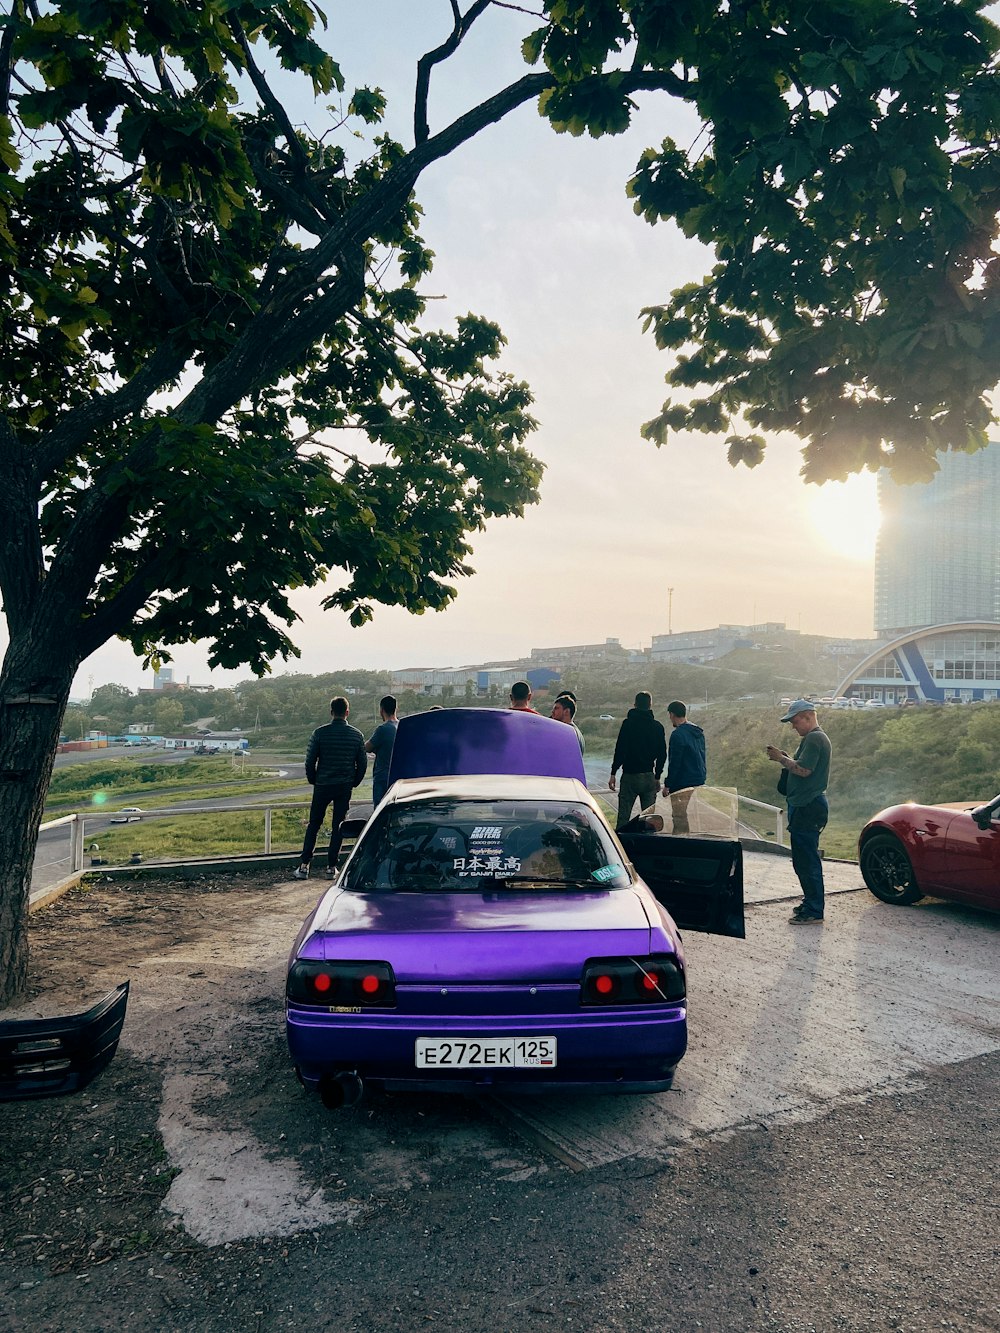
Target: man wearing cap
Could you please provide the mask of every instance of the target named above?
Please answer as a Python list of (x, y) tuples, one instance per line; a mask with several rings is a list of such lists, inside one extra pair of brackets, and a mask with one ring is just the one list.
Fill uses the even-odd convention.
[(802, 888), (804, 902), (793, 910), (792, 923), (822, 922), (824, 914), (824, 887), (822, 861), (819, 852), (819, 836), (828, 821), (829, 809), (826, 796), (831, 754), (831, 741), (819, 727), (814, 702), (798, 699), (791, 703), (780, 721), (789, 723), (801, 739), (794, 756), (772, 745), (767, 746), (767, 757), (780, 765), (784, 771), (779, 779), (778, 791), (786, 796), (793, 867)]

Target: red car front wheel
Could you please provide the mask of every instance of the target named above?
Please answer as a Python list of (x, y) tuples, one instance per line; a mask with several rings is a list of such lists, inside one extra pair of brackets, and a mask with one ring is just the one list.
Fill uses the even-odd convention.
[(907, 905), (919, 901), (924, 895), (918, 886), (911, 861), (901, 842), (891, 834), (877, 834), (870, 837), (863, 845), (860, 852), (860, 868), (866, 885), (875, 896), (884, 902), (896, 905)]

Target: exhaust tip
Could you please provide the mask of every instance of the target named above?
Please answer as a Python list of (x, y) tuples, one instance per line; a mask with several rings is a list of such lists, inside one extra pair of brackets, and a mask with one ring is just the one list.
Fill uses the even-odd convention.
[(319, 1092), (323, 1105), (330, 1110), (353, 1108), (360, 1102), (364, 1092), (364, 1085), (360, 1076), (354, 1072), (343, 1071), (336, 1074), (326, 1076), (319, 1082)]

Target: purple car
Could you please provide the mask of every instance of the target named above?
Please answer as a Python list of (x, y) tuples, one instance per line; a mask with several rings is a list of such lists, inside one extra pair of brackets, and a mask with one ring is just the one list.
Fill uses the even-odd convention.
[(400, 721), (390, 773), (391, 787), (358, 838), (338, 878), (303, 925), (291, 954), (286, 991), (287, 1038), (298, 1075), (332, 1107), (356, 1100), (366, 1081), (388, 1089), (446, 1090), (583, 1088), (628, 1091), (668, 1089), (687, 1042), (685, 967), (678, 925), (743, 938), (742, 857), (739, 843), (730, 839), (675, 837), (639, 829), (615, 836), (585, 785), (575, 731), (551, 719), (507, 710), (448, 709), (411, 716)]

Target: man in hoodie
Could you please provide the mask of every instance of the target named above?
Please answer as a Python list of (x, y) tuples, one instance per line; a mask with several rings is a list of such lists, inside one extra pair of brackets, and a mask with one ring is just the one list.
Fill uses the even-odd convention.
[(644, 690), (635, 695), (635, 706), (630, 709), (621, 726), (615, 747), (609, 784), (610, 791), (616, 791), (616, 770), (622, 769), (616, 828), (621, 829), (629, 822), (636, 798), (640, 800), (640, 811), (654, 802), (667, 755), (666, 739), (663, 725), (655, 719), (652, 710), (651, 695)]
[(706, 783), (706, 749), (703, 729), (686, 719), (686, 705), (678, 700), (668, 704), (668, 716), (672, 728), (668, 748), (667, 772), (664, 779), (663, 794), (670, 797), (672, 810), (672, 826), (674, 834), (689, 833), (688, 808), (694, 789)]

